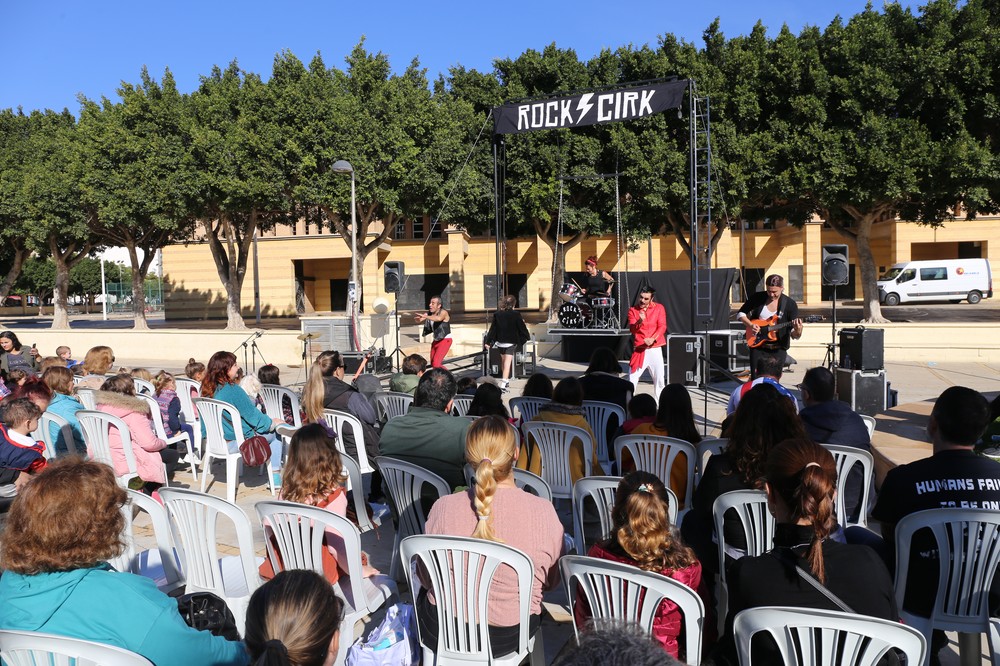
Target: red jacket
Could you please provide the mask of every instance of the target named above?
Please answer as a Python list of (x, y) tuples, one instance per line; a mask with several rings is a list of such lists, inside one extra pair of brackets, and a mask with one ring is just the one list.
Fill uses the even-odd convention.
[(660, 347), (666, 344), (667, 319), (665, 309), (661, 303), (649, 303), (644, 321), (640, 322), (639, 316), (641, 311), (638, 307), (631, 307), (628, 312), (629, 329), (633, 334), (633, 344), (636, 352), (644, 352), (647, 347), (644, 340), (649, 337), (655, 338), (655, 342), (651, 347)]

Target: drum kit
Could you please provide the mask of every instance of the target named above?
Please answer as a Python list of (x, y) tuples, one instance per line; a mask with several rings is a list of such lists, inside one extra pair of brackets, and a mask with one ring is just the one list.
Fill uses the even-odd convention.
[(560, 325), (566, 328), (586, 328), (605, 329), (618, 328), (618, 318), (615, 309), (616, 302), (614, 298), (602, 295), (588, 298), (577, 284), (570, 282), (563, 284), (557, 296), (564, 302), (559, 306), (557, 317)]

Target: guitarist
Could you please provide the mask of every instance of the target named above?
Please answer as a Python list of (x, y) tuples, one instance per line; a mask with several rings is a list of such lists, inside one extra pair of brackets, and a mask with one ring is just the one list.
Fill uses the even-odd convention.
[(784, 281), (782, 275), (772, 274), (765, 279), (765, 291), (753, 294), (742, 306), (737, 315), (737, 320), (741, 322), (751, 331), (757, 333), (761, 327), (750, 320), (768, 320), (777, 315), (776, 324), (791, 322), (792, 326), (787, 326), (776, 332), (777, 340), (767, 342), (749, 351), (749, 361), (752, 374), (750, 379), (756, 379), (758, 359), (763, 356), (770, 356), (779, 361), (781, 368), (785, 366), (791, 339), (799, 339), (803, 331), (803, 321), (799, 318), (797, 303), (791, 298), (783, 294)]

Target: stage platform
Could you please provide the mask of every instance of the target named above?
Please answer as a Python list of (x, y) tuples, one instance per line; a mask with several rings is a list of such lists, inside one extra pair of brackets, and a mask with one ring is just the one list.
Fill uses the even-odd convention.
[(551, 336), (559, 336), (560, 342), (560, 360), (569, 362), (588, 363), (594, 350), (603, 347), (607, 347), (613, 350), (619, 358), (627, 358), (631, 332), (627, 329), (568, 328), (567, 328), (549, 328), (547, 333)]

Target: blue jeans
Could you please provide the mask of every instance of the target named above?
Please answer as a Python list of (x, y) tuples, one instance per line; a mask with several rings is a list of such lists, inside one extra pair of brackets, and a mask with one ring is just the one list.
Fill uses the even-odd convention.
[[(271, 471), (276, 472), (281, 470), (282, 463), (283, 445), (282, 439), (273, 433), (263, 433), (262, 436), (268, 440), (271, 450), (271, 455), (269, 465)], [(230, 453), (239, 453), (239, 447), (242, 442), (230, 441), (227, 443)]]

